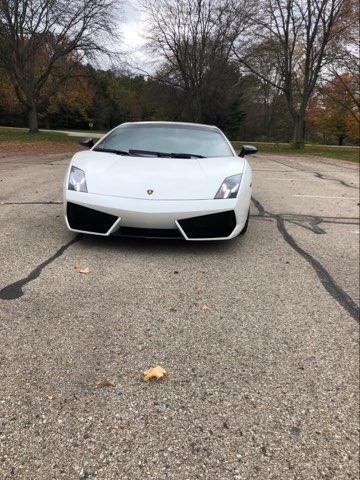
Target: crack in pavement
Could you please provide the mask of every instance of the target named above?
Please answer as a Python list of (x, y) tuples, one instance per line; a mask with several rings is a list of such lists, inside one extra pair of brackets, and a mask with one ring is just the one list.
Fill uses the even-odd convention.
[(264, 208), (259, 201), (258, 201), (253, 197), (251, 197), (251, 199), (255, 206), (259, 212), (259, 216), (262, 217), (264, 217), (266, 213)]
[(351, 185), (342, 180), (340, 180), (330, 176), (325, 176), (325, 175), (318, 172), (313, 172), (315, 176), (315, 177), (320, 179), (334, 181), (338, 182), (342, 185), (349, 188), (359, 189), (360, 188), (355, 185)]
[[(312, 174), (317, 178), (324, 180), (327, 180), (337, 182), (344, 186), (348, 188), (359, 189), (359, 187), (355, 185), (351, 185), (342, 180), (340, 180), (331, 176), (327, 176), (316, 171), (306, 168), (301, 168), (303, 167), (289, 165), (283, 162), (274, 159), (268, 158), (268, 160), (282, 165), (292, 169), (296, 171), (299, 171)], [(353, 169), (350, 170), (354, 171)]]
[[(295, 224), (300, 227), (311, 231), (316, 234), (328, 234), (323, 228), (319, 227), (320, 224), (335, 224), (350, 225), (354, 225), (358, 226), (359, 222), (358, 218), (346, 217), (323, 217), (306, 215), (296, 214), (279, 214), (279, 216), (288, 222)], [(309, 223), (309, 226), (305, 225)]]
[(290, 235), (286, 228), (285, 223), (290, 220), (284, 216), (266, 211), (259, 201), (252, 197), (252, 202), (259, 212), (258, 216), (262, 218), (272, 218), (276, 220), (278, 230), (287, 244), (290, 246), (308, 262), (314, 270), (323, 286), (333, 299), (345, 309), (353, 319), (359, 322), (359, 307), (356, 303), (335, 281), (322, 264), (311, 255), (299, 246), (294, 237)]
[[(359, 226), (359, 221), (357, 218), (345, 217), (324, 217), (322, 218), (314, 217), (310, 220), (302, 215), (290, 214), (278, 214), (285, 220), (289, 223), (291, 223), (308, 230), (316, 234), (327, 234), (327, 232), (316, 225), (321, 224), (345, 225), (350, 225)], [(272, 221), (272, 217), (268, 216), (256, 214), (251, 214), (250, 217), (255, 220), (268, 221), (268, 222)], [(310, 226), (305, 225), (304, 223), (309, 223)]]
[(41, 272), (44, 268), (62, 255), (68, 248), (79, 240), (80, 236), (78, 235), (69, 242), (61, 247), (56, 253), (46, 260), (40, 264), (33, 270), (32, 270), (28, 276), (9, 285), (0, 290), (0, 299), (5, 300), (12, 300), (17, 299), (23, 296), (23, 292), (22, 288), (30, 282), (38, 278)]
[(318, 226), (318, 224), (322, 223), (322, 219), (318, 218), (316, 218), (309, 222), (309, 226), (305, 224), (300, 223), (300, 221), (292, 220), (288, 218), (288, 219), (285, 220), (290, 223), (294, 224), (310, 231), (313, 233), (318, 234), (327, 234), (327, 232)]

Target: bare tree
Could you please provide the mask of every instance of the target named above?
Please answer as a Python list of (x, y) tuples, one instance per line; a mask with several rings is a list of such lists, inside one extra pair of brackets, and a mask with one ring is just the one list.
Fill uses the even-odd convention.
[[(283, 92), (287, 101), (288, 110), (294, 125), (293, 144), (295, 148), (299, 148), (303, 145), (304, 137), (304, 122), (307, 106), (318, 81), (320, 73), (331, 62), (335, 48), (346, 41), (346, 33), (350, 23), (358, 21), (354, 18), (355, 0), (260, 0), (257, 14), (252, 17), (252, 27), (248, 32), (248, 36), (236, 45), (234, 49), (234, 54), (238, 61), (254, 74), (277, 89)], [(263, 68), (259, 69), (259, 64), (266, 63), (270, 53), (271, 60), (276, 59), (278, 77), (265, 75)], [(265, 42), (268, 46), (262, 50), (254, 47)]]
[(90, 58), (96, 55), (109, 54), (110, 39), (115, 36), (116, 16), (119, 2), (115, 0), (0, 0), (0, 62), (8, 73), (19, 101), (26, 107), (30, 132), (38, 131), (38, 111), (44, 109), (61, 84), (65, 82), (72, 72), (72, 67), (84, 58)]
[[(142, 0), (143, 10), (147, 13), (149, 29), (148, 42), (150, 50), (155, 57), (160, 60), (161, 68), (159, 72), (158, 79), (182, 90), (191, 104), (192, 120), (198, 122), (202, 121), (204, 117), (204, 109), (209, 101), (209, 97), (214, 98), (227, 88), (232, 89), (233, 74), (234, 68), (229, 68), (232, 47), (242, 30), (247, 17), (245, 13), (248, 0)], [(237, 76), (235, 82), (239, 80)]]

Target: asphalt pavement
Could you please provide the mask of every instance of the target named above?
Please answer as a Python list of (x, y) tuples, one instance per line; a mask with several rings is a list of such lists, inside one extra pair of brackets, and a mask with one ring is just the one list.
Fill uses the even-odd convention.
[[(63, 217), (62, 182), (70, 155), (36, 155), (0, 155), (0, 478), (6, 480), (98, 479), (103, 480), (190, 480), (271, 479), (275, 480), (354, 479), (359, 478), (359, 189), (359, 168), (357, 164), (325, 159), (257, 154), (248, 158), (255, 173), (249, 230), (246, 235), (227, 242), (191, 243), (183, 241), (137, 240), (79, 236), (66, 230)], [(163, 380), (144, 382), (141, 373), (159, 364), (168, 372)]]

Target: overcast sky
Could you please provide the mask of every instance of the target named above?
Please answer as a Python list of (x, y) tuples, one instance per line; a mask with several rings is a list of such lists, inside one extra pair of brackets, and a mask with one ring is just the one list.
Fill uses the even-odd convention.
[(125, 0), (123, 9), (124, 17), (121, 26), (121, 34), (123, 41), (122, 49), (129, 55), (129, 61), (134, 70), (137, 67), (147, 70), (145, 53), (141, 52), (141, 48), (144, 44), (144, 40), (142, 37), (142, 33), (144, 30), (144, 25), (142, 21), (142, 15), (138, 7), (139, 5), (137, 0)]
[(132, 21), (136, 21), (139, 17), (140, 14), (138, 8), (137, 9), (138, 4), (138, 0), (126, 0), (124, 3), (123, 10), (126, 17), (126, 20), (130, 22)]
[(132, 48), (143, 45), (143, 40), (141, 36), (142, 28), (141, 13), (138, 8), (137, 9), (138, 4), (137, 0), (127, 0), (124, 5), (124, 21), (121, 26), (122, 35), (127, 48)]

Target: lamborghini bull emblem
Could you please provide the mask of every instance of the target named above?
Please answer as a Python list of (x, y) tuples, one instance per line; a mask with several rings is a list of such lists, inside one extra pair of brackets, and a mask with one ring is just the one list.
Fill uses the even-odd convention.
[(154, 192), (154, 190), (152, 189), (148, 189), (147, 192), (148, 195), (152, 195)]

